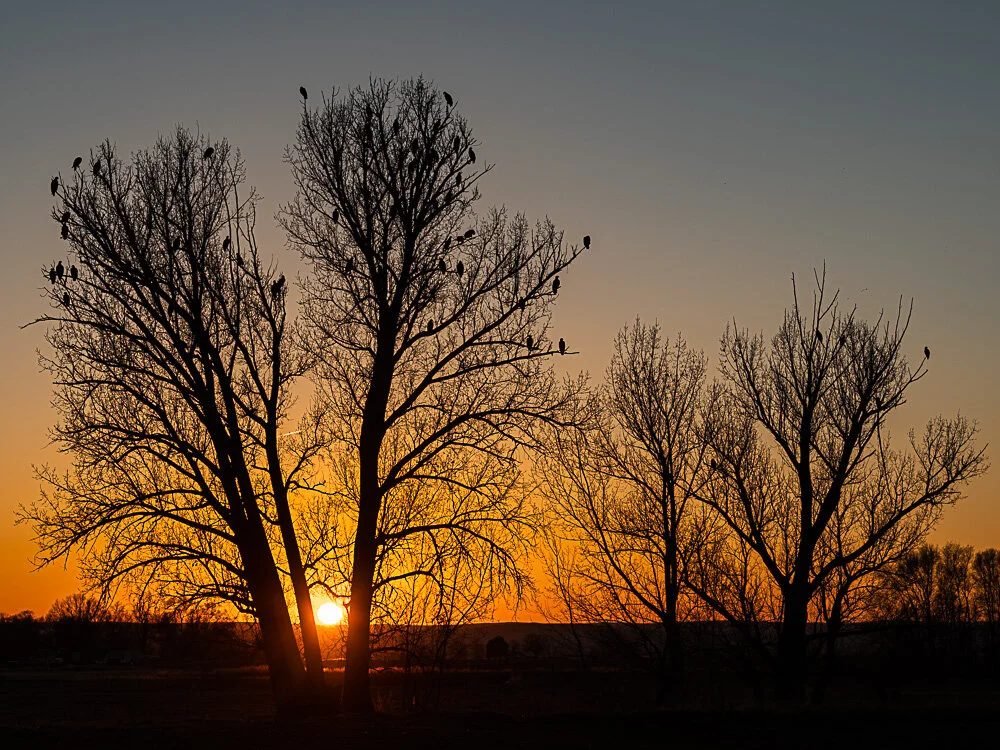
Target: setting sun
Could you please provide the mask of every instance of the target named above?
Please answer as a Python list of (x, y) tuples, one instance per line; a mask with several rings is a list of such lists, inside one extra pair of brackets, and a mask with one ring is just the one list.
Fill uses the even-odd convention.
[(326, 602), (319, 607), (316, 613), (317, 620), (323, 625), (335, 625), (341, 622), (345, 613), (344, 608), (340, 605), (334, 602)]

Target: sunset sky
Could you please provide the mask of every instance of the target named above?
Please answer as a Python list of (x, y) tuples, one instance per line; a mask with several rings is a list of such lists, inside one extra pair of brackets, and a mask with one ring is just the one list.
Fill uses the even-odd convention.
[[(182, 123), (237, 144), (264, 199), (257, 237), (292, 277), (301, 269), (271, 217), (294, 193), (282, 150), (293, 138), (300, 110), (299, 85), (315, 93), (366, 82), (370, 76), (407, 77), (423, 74), (452, 93), (483, 144), (480, 157), (498, 166), (483, 184), (484, 201), (557, 222), (574, 242), (590, 233), (594, 249), (563, 278), (554, 331), (583, 353), (557, 366), (603, 374), (615, 332), (638, 314), (686, 337), (714, 360), (726, 322), (772, 331), (790, 299), (792, 273), (809, 284), (813, 268), (827, 264), (829, 280), (868, 317), (913, 296), (916, 308), (907, 351), (916, 360), (925, 344), (933, 350), (929, 376), (917, 385), (897, 427), (897, 439), (935, 413), (962, 413), (978, 419), (995, 458), (999, 441), (1000, 299), (995, 289), (1000, 267), (1000, 3), (828, 3), (823, 11), (799, 3), (533, 2), (473, 2), (285, 3), (65, 3), (53, 1), (5, 7), (0, 22), (0, 254), (5, 286), (0, 304), (1, 388), (6, 398), (0, 431), (0, 611), (47, 610), (53, 599), (77, 589), (71, 570), (31, 571), (29, 529), (14, 526), (14, 508), (38, 494), (31, 464), (66, 461), (47, 446), (51, 385), (38, 371), (35, 350), (42, 345), (42, 328), (18, 329), (42, 309), (40, 270), (66, 252), (50, 213), (49, 179), (106, 137), (129, 153)], [(968, 499), (947, 513), (934, 538), (1000, 548), (1000, 466), (971, 487)]]

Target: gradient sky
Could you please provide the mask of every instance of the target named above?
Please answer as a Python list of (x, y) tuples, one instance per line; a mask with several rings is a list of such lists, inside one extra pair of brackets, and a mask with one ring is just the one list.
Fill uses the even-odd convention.
[[(479, 154), (498, 167), (483, 185), (485, 201), (555, 220), (574, 240), (591, 233), (595, 249), (565, 276), (554, 325), (582, 356), (561, 365), (603, 373), (616, 330), (639, 314), (685, 336), (714, 359), (727, 321), (772, 331), (790, 297), (791, 273), (808, 282), (813, 268), (827, 262), (830, 282), (870, 315), (904, 296), (916, 298), (909, 348), (916, 359), (925, 343), (933, 349), (930, 376), (916, 386), (900, 424), (920, 426), (932, 413), (961, 411), (980, 420), (985, 441), (1000, 443), (998, 249), (1000, 225), (1000, 3), (810, 3), (636, 3), (452, 2), (306, 3), (60, 2), (6, 4), (0, 25), (0, 252), (5, 288), (0, 303), (0, 390), (6, 395), (0, 433), (0, 611), (47, 610), (53, 599), (77, 588), (71, 570), (30, 573), (28, 529), (13, 527), (14, 507), (37, 494), (30, 464), (60, 459), (47, 445), (50, 386), (35, 363), (42, 330), (17, 328), (41, 310), (39, 270), (64, 252), (50, 211), (49, 178), (107, 136), (128, 152), (183, 123), (239, 144), (264, 201), (259, 237), (293, 275), (299, 269), (270, 216), (293, 193), (282, 155), (299, 118), (299, 84), (313, 92), (365, 82), (371, 76), (406, 77), (422, 73), (453, 94), (484, 145)], [(968, 499), (946, 515), (934, 539), (1000, 547), (999, 469), (972, 485)]]

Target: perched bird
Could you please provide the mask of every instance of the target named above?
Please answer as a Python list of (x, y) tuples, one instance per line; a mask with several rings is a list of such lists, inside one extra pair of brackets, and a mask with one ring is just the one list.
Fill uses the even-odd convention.
[(456, 273), (460, 278), (464, 273), (464, 266), (463, 261), (459, 260), (456, 266)]
[(279, 279), (272, 282), (271, 289), (271, 293), (273, 297), (277, 297), (280, 293), (284, 285), (284, 277), (282, 274)]
[(62, 215), (60, 220), (62, 224), (66, 224), (70, 218), (71, 215), (69, 211), (65, 211)]
[(464, 235), (465, 239), (469, 239), (475, 236), (476, 233), (475, 230), (470, 228), (470, 229), (465, 232)]
[(203, 153), (203, 159), (208, 160), (214, 155), (215, 151), (214, 147), (209, 146)]
[(228, 236), (224, 239), (223, 244), (223, 246), (222, 244), (223, 250), (227, 250), (230, 248), (231, 244), (231, 238), (232, 237)]
[(70, 270), (70, 276), (71, 280), (76, 281), (78, 278), (78, 270), (75, 265), (71, 265)]
[(92, 170), (94, 175), (100, 175), (101, 171), (101, 163), (100, 158), (94, 162), (92, 166)]
[(304, 86), (300, 86), (299, 91), (300, 95), (302, 96), (303, 100), (307, 100), (308, 98), (308, 94), (306, 89)]
[(846, 344), (847, 340), (846, 335), (842, 334), (839, 338), (839, 346), (843, 347)]
[(929, 359), (931, 355), (930, 349), (929, 348), (925, 346), (923, 352), (924, 350), (924, 355), (925, 359)]
[(68, 292), (64, 292), (62, 299), (62, 302), (65, 307), (69, 308), (71, 303), (70, 296)]
[(353, 258), (349, 258), (346, 263), (345, 270), (346, 274), (352, 274), (354, 270), (354, 262)]
[(585, 235), (583, 239), (583, 241), (585, 249), (589, 249), (591, 244), (591, 238), (589, 235)]
[(443, 96), (445, 100), (448, 107), (451, 107), (453, 104), (453, 98), (447, 91), (443, 91)]
[(434, 327), (434, 323), (433, 319), (432, 319), (428, 321), (427, 326), (427, 333), (431, 333)]
[(64, 277), (65, 271), (62, 261), (59, 261), (55, 268), (55, 274), (57, 279), (61, 281)]
[(172, 244), (172, 249), (175, 251), (179, 250), (180, 248), (181, 241), (179, 237), (175, 237)]
[(533, 338), (531, 334), (528, 334), (527, 338), (526, 339), (526, 345), (528, 350), (530, 351), (532, 350), (534, 346), (534, 342)]
[(463, 176), (460, 171), (456, 176), (456, 186), (460, 189), (461, 189), (463, 180)]
[(518, 307), (520, 311), (524, 311), (526, 308), (526, 303), (525, 299), (522, 298), (518, 303)]
[(56, 272), (54, 267), (50, 267), (48, 274), (49, 279), (51, 284), (55, 284), (56, 280)]
[(566, 352), (566, 343), (564, 339), (560, 338), (558, 343), (560, 355), (564, 355)]
[(716, 461), (714, 458), (710, 460), (710, 468), (713, 470), (717, 470), (718, 466)]
[(822, 331), (817, 330), (816, 333), (816, 338), (819, 343), (823, 343), (823, 336), (821, 332)]
[(244, 262), (243, 259), (242, 255), (238, 252), (237, 252), (235, 260), (236, 260), (237, 265), (242, 267)]
[(453, 149), (457, 154), (461, 149), (461, 140), (460, 136), (456, 135), (453, 141)]
[(58, 191), (59, 185), (59, 177), (54, 177), (51, 181), (50, 185), (51, 193), (54, 197)]
[(447, 271), (447, 262), (443, 259), (439, 260), (438, 269), (441, 273), (446, 273)]
[(443, 249), (446, 251), (450, 248), (451, 242), (451, 237), (447, 237), (444, 241), (443, 245)]
[(338, 209), (334, 209), (334, 210), (331, 217), (332, 219), (333, 224), (336, 225), (339, 223), (340, 214)]
[(64, 240), (68, 239), (68, 234), (69, 232), (67, 224), (62, 224), (61, 229), (61, 238)]
[(552, 293), (557, 294), (561, 284), (558, 274), (553, 281), (552, 286)]
[(468, 151), (468, 154), (470, 162), (474, 164), (476, 161), (476, 155), (473, 149), (470, 147)]
[(72, 164), (72, 167), (74, 171), (78, 170), (78, 169), (82, 163), (82, 157), (78, 156), (74, 160)]

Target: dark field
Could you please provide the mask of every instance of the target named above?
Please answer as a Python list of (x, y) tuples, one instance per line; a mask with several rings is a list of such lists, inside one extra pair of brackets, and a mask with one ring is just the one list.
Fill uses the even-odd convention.
[[(657, 709), (650, 697), (656, 690), (636, 675), (619, 672), (492, 671), (450, 673), (432, 689), (416, 686), (399, 673), (384, 672), (376, 679), (376, 697), (384, 713), (371, 725), (331, 716), (288, 720), (275, 717), (266, 677), (259, 669), (194, 672), (72, 669), (0, 672), (0, 744), (6, 747), (126, 747), (155, 748), (178, 747), (310, 748), (329, 747), (464, 747), (471, 748), (564, 747), (597, 748), (642, 747), (707, 748), (914, 747), (992, 746), (1000, 735), (1000, 683), (953, 685), (915, 683), (869, 701), (856, 690), (850, 703), (835, 692), (821, 709), (788, 711), (763, 703), (747, 706)], [(401, 704), (419, 694), (424, 702), (450, 707), (449, 711), (402, 709)]]

